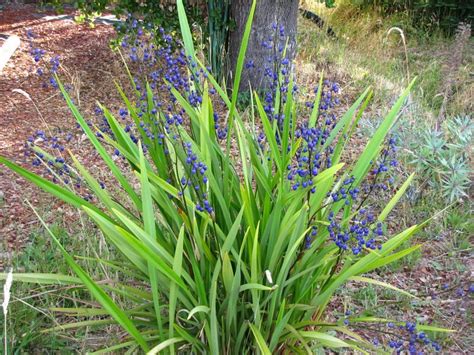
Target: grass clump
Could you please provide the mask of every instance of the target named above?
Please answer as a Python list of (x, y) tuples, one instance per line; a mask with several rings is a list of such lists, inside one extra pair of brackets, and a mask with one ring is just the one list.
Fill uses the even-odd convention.
[[(374, 350), (376, 343), (353, 332), (370, 324), (371, 333), (385, 334), (388, 326), (393, 337), (385, 340), (389, 347), (412, 351), (426, 347), (438, 351), (440, 344), (429, 339), (425, 331), (447, 331), (404, 319), (391, 321), (368, 316), (364, 310), (335, 318), (328, 306), (341, 286), (350, 281), (381, 286), (412, 297), (408, 292), (366, 275), (418, 250), (419, 245), (403, 247), (404, 243), (427, 224), (414, 225), (393, 234), (387, 227), (386, 219), (409, 186), (414, 176), (396, 184), (389, 174), (397, 164), (397, 143), (389, 134), (414, 84), (410, 83), (385, 116), (357, 160), (345, 165), (342, 158), (371, 95), (368, 88), (343, 115), (337, 117), (334, 109), (340, 88), (337, 84), (321, 79), (311, 103), (302, 111), (289, 61), (279, 60), (280, 65), (271, 75), (270, 90), (263, 99), (255, 92), (246, 115), (238, 110), (238, 91), (255, 5), (253, 1), (241, 47), (231, 97), (196, 58), (182, 2), (177, 1), (184, 46), (179, 52), (165, 47), (153, 52), (148, 51), (146, 31), (141, 34), (140, 43), (125, 43), (130, 64), (127, 68), (134, 90), (129, 96), (116, 84), (124, 103), (118, 118), (104, 105), (99, 105), (103, 120), (100, 126), (89, 122), (83, 117), (55, 72), (53, 78), (84, 134), (106, 165), (114, 182), (107, 187), (74, 155), (58, 160), (31, 142), (36, 164), (48, 167), (55, 182), (37, 175), (2, 157), (0, 163), (86, 214), (121, 257), (95, 258), (99, 267), (109, 266), (115, 270), (112, 279), (103, 280), (103, 275), (93, 273), (73, 256), (69, 244), (43, 222), (45, 228), (68, 266), (68, 270), (52, 274), (37, 273), (33, 276), (15, 272), (14, 279), (31, 283), (56, 283), (59, 279), (67, 285), (80, 285), (81, 292), (88, 291), (96, 302), (64, 307), (57, 311), (75, 316), (69, 327), (82, 328), (82, 317), (93, 316), (87, 325), (115, 325), (125, 334), (113, 345), (106, 345), (102, 351), (223, 353), (313, 352), (328, 349)], [(378, 209), (380, 200), (388, 192), (390, 199)], [(216, 102), (225, 106), (224, 120)], [(132, 77), (133, 67), (141, 69), (136, 77)]]

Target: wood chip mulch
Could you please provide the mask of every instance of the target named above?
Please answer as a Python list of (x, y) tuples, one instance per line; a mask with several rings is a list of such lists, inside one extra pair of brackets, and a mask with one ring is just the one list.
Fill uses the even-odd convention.
[[(35, 73), (40, 64), (49, 62), (50, 58), (59, 55), (61, 63), (61, 73), (66, 83), (72, 86), (72, 95), (84, 116), (91, 115), (97, 101), (119, 105), (113, 81), (119, 62), (109, 46), (110, 41), (114, 34), (114, 30), (110, 25), (99, 24), (92, 27), (86, 24), (77, 24), (72, 19), (46, 20), (44, 16), (56, 16), (53, 12), (43, 11), (32, 5), (15, 6), (11, 5), (0, 11), (0, 34), (15, 34), (21, 38), (21, 45), (0, 74), (0, 155), (8, 158), (31, 170), (31, 157), (25, 157), (25, 143), (28, 137), (33, 135), (38, 129), (53, 132), (66, 132), (75, 128), (75, 122), (58, 90), (44, 85), (45, 81)], [(29, 234), (39, 221), (25, 201), (26, 199), (41, 209), (47, 208), (50, 212), (56, 211), (62, 204), (43, 193), (29, 183), (3, 166), (0, 166), (0, 266), (9, 256), (9, 252), (20, 248), (28, 238)], [(30, 42), (27, 37), (27, 29), (34, 34), (33, 47), (45, 50), (46, 54), (40, 63), (35, 63), (31, 51)], [(75, 15), (70, 10), (66, 15)], [(80, 144), (76, 149), (81, 150)]]

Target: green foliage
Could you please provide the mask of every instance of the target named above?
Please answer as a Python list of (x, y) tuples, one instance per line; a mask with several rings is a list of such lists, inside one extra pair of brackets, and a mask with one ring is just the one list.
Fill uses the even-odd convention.
[(335, 7), (335, 0), (324, 0), (325, 4), (326, 7), (331, 8)]
[[(32, 243), (24, 248), (21, 253), (14, 254), (10, 265), (16, 270), (23, 271), (24, 279), (18, 278), (14, 280), (12, 288), (12, 298), (7, 311), (14, 316), (8, 317), (7, 324), (8, 333), (7, 344), (12, 354), (34, 353), (39, 351), (45, 353), (83, 353), (84, 342), (72, 341), (57, 331), (44, 331), (59, 326), (59, 322), (66, 326), (67, 319), (66, 314), (59, 311), (61, 308), (70, 310), (82, 304), (86, 304), (93, 301), (87, 291), (81, 286), (77, 287), (66, 285), (55, 275), (68, 273), (69, 267), (58, 249), (51, 244), (51, 240), (42, 227), (33, 230), (29, 236)], [(97, 268), (97, 261), (90, 256), (95, 256), (103, 240), (97, 239), (94, 228), (89, 229), (75, 228), (82, 230), (73, 237), (65, 230), (61, 223), (56, 223), (50, 227), (61, 243), (68, 245), (68, 249), (81, 255), (81, 265), (87, 268), (97, 280), (106, 277), (102, 270), (106, 270), (109, 274), (114, 272), (113, 268), (103, 265)], [(102, 335), (92, 327), (88, 328), (79, 328), (75, 334), (76, 338), (88, 339), (86, 335), (100, 338)], [(107, 249), (100, 257), (107, 258), (112, 258)], [(0, 330), (4, 327), (5, 318), (0, 317)], [(56, 212), (55, 221), (60, 221), (61, 217)], [(73, 277), (67, 276), (66, 280), (79, 280)], [(21, 282), (26, 280), (35, 280), (35, 283)], [(51, 279), (51, 275), (57, 279), (56, 283)], [(3, 337), (0, 341), (3, 346)], [(63, 317), (62, 321), (57, 319)]]
[(224, 74), (224, 67), (226, 62), (225, 55), (227, 50), (226, 45), (229, 29), (232, 27), (233, 23), (230, 18), (230, 6), (231, 0), (207, 0), (208, 8), (208, 27), (207, 34), (209, 35), (208, 52), (208, 60), (213, 72), (217, 78), (221, 78)]
[(409, 148), (413, 158), (410, 162), (415, 165), (419, 175), (425, 178), (426, 183), (430, 185), (436, 195), (444, 199), (449, 202), (468, 197), (468, 192), (471, 186), (471, 182), (470, 178), (473, 173), (471, 162), (472, 146), (472, 139), (474, 130), (474, 126), (470, 116), (456, 116), (446, 121), (443, 126), (441, 131), (430, 129), (425, 129), (421, 135), (421, 139), (412, 139)]
[[(321, 152), (334, 143), (333, 165), (318, 173), (314, 180), (315, 194), (293, 188), (287, 178), (287, 167), (293, 160), (302, 141), (295, 133), (298, 108), (290, 82), (286, 99), (275, 111), (285, 114), (281, 127), (266, 114), (259, 95), (255, 93), (250, 120), (246, 123), (237, 107), (239, 87), (256, 1), (252, 6), (238, 58), (231, 98), (205, 68), (208, 79), (201, 84), (202, 102), (194, 106), (173, 87), (172, 92), (189, 119), (189, 127), (177, 126), (171, 132), (154, 122), (165, 113), (153, 111), (153, 94), (147, 86), (148, 109), (140, 116), (134, 97), (129, 97), (118, 87), (131, 116), (150, 130), (141, 129), (138, 143), (133, 141), (119, 122), (106, 107), (101, 106), (113, 134), (93, 131), (59, 82), (59, 86), (72, 113), (116, 181), (117, 191), (104, 190), (90, 172), (73, 156), (74, 165), (96, 197), (95, 203), (87, 201), (71, 189), (54, 184), (0, 156), (0, 162), (58, 198), (85, 212), (124, 258), (113, 261), (119, 276), (110, 283), (99, 282), (65, 248), (55, 232), (45, 227), (70, 268), (77, 276), (42, 274), (33, 275), (15, 274), (15, 279), (30, 282), (77, 284), (88, 290), (98, 303), (96, 307), (84, 305), (70, 309), (70, 314), (101, 314), (100, 322), (119, 325), (128, 336), (104, 351), (158, 351), (220, 354), (289, 351), (304, 350), (309, 353), (330, 349), (371, 350), (371, 344), (345, 327), (340, 321), (327, 322), (325, 309), (336, 291), (348, 281), (356, 279), (394, 289), (389, 285), (358, 276), (389, 264), (417, 250), (418, 246), (403, 248), (403, 244), (424, 225), (413, 226), (386, 240), (379, 251), (368, 249), (362, 254), (348, 254), (331, 242), (326, 226), (332, 214), (339, 216), (341, 225), (348, 227), (352, 211), (343, 201), (333, 203), (325, 197), (337, 188), (339, 178), (354, 176), (353, 187), (360, 186), (368, 172), (409, 93), (413, 83), (404, 91), (375, 132), (357, 161), (344, 170), (340, 158), (370, 95), (368, 88), (336, 125), (321, 147)], [(229, 131), (224, 149), (217, 137), (213, 116), (214, 106), (207, 90), (212, 84), (229, 111)], [(187, 25), (182, 2), (178, 0), (178, 11), (186, 52), (192, 55), (191, 31)], [(188, 159), (205, 163), (207, 180), (198, 183), (193, 176)], [(397, 193), (376, 220), (383, 221), (400, 197)], [(109, 153), (107, 146), (118, 150), (125, 159), (126, 167), (122, 167)], [(314, 225), (322, 230), (309, 247), (304, 243)], [(309, 125), (314, 128), (320, 117), (317, 101)], [(263, 127), (266, 144), (261, 147), (255, 133), (258, 127)], [(188, 176), (200, 189), (184, 188), (181, 181)], [(163, 135), (162, 145), (150, 138), (149, 132), (155, 137)], [(213, 209), (204, 210), (205, 201), (211, 202)], [(125, 193), (128, 199), (118, 198)]]
[(414, 26), (430, 30), (431, 29), (440, 28), (453, 35), (460, 21), (461, 22), (474, 23), (474, 3), (471, 1), (447, 0), (354, 0), (350, 1), (357, 6), (365, 7), (370, 6), (379, 9), (382, 14), (392, 14), (398, 12), (403, 12), (408, 13)]

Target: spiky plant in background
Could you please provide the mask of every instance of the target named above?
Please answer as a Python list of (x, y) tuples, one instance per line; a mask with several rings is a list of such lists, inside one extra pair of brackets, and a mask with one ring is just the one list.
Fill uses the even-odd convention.
[(411, 140), (408, 150), (413, 157), (411, 161), (415, 166), (423, 180), (420, 191), (424, 190), (423, 186), (426, 185), (430, 186), (434, 196), (444, 199), (448, 202), (452, 202), (463, 198), (468, 198), (471, 187), (471, 179), (473, 175), (472, 162), (472, 154), (474, 125), (470, 116), (467, 115), (463, 116), (456, 116), (445, 121), (440, 132), (435, 129), (425, 129), (421, 139)]

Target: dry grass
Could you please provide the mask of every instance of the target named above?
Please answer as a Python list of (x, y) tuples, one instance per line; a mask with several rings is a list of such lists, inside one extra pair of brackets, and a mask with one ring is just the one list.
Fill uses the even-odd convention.
[[(412, 77), (417, 76), (417, 83), (413, 95), (420, 109), (417, 113), (418, 119), (428, 120), (434, 123), (442, 104), (448, 76), (445, 75), (447, 68), (452, 66), (452, 53), (453, 39), (446, 38), (440, 33), (427, 34), (414, 29), (406, 15), (400, 14), (385, 18), (375, 12), (362, 11), (352, 6), (346, 1), (338, 2), (337, 8), (329, 9), (317, 1), (306, 0), (303, 6), (321, 16), (329, 26), (333, 28), (337, 35), (337, 40), (329, 39), (322, 31), (318, 31), (312, 23), (300, 18), (300, 63), (317, 63), (318, 68), (322, 68), (341, 77), (348, 78), (351, 84), (355, 84), (360, 89), (369, 85), (373, 86), (376, 92), (375, 103), (385, 105), (395, 98)], [(472, 102), (473, 86), (472, 72), (474, 71), (474, 39), (469, 39), (464, 42), (464, 54), (460, 60), (451, 95), (446, 105), (447, 114), (472, 112), (473, 106)], [(393, 27), (398, 27), (404, 36), (387, 35)]]

